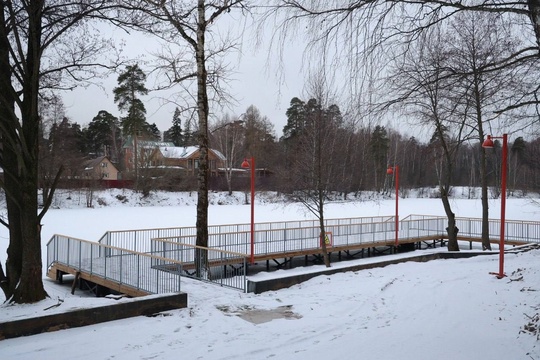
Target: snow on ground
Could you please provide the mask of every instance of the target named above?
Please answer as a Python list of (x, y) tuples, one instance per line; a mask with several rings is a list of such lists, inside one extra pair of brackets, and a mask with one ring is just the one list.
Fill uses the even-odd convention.
[[(166, 312), (161, 317), (140, 317), (56, 332), (0, 341), (0, 358), (27, 359), (234, 359), (242, 358), (333, 359), (540, 359), (540, 343), (538, 332), (540, 305), (540, 250), (505, 255), (505, 269), (508, 277), (500, 280), (488, 273), (498, 270), (498, 256), (482, 256), (469, 259), (432, 261), (427, 263), (410, 262), (374, 269), (319, 277), (287, 289), (255, 295), (186, 280), (182, 282), (182, 289), (188, 293), (189, 308)], [(195, 225), (196, 194), (156, 193), (151, 200), (141, 200), (138, 195), (119, 190), (100, 193), (101, 203), (90, 209), (73, 193), (59, 194), (54, 208), (44, 217), (43, 244), (55, 233), (96, 241), (106, 230)], [(0, 307), (0, 321), (20, 316), (39, 315), (111, 302), (115, 300), (89, 297), (77, 292), (75, 296), (70, 296), (70, 286), (61, 286), (47, 279), (44, 283), (51, 298), (34, 305)], [(235, 193), (233, 197), (215, 192), (209, 210), (209, 224), (249, 223), (250, 207), (243, 204), (244, 193)], [(326, 217), (350, 217), (394, 214), (395, 200), (363, 197), (362, 201), (330, 203), (326, 210)], [(314, 218), (300, 205), (283, 203), (270, 196), (259, 196), (255, 209), (256, 222)], [(399, 201), (401, 218), (411, 214), (444, 215), (440, 199), (428, 198), (406, 198)], [(507, 200), (507, 219), (539, 220), (539, 207), (526, 198)], [(480, 200), (459, 198), (452, 201), (456, 216), (481, 217)], [(491, 217), (499, 218), (501, 201), (493, 198), (490, 202)], [(7, 232), (0, 228), (0, 242), (7, 245)], [(270, 320), (254, 324), (249, 319)], [(57, 308), (44, 310), (60, 302)]]

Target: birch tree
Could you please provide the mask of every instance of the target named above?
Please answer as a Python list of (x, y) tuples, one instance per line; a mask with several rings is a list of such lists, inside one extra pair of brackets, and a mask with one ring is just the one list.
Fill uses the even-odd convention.
[(235, 170), (239, 168), (239, 163), (241, 162), (242, 156), (240, 153), (244, 140), (244, 136), (245, 130), (243, 126), (243, 121), (238, 119), (238, 117), (226, 115), (222, 120), (215, 124), (212, 134), (213, 142), (217, 148), (225, 157), (225, 169), (224, 169), (228, 192), (229, 195), (232, 195), (232, 189), (233, 177)]
[[(210, 99), (217, 102), (228, 97), (222, 86), (221, 80), (226, 71), (219, 57), (235, 46), (231, 39), (225, 39), (220, 44), (216, 44), (218, 36), (211, 31), (218, 19), (225, 16), (234, 8), (244, 8), (243, 0), (220, 1), (214, 0), (181, 1), (169, 0), (156, 1), (151, 0), (129, 1), (137, 11), (144, 13), (155, 20), (155, 25), (144, 29), (160, 38), (166, 43), (157, 57), (156, 71), (169, 80), (167, 87), (177, 86), (186, 91), (180, 96), (196, 93), (195, 100), (191, 97), (185, 98), (186, 111), (192, 111), (197, 114), (198, 122), (197, 144), (200, 150), (199, 165), (197, 176), (198, 186), (197, 198), (196, 245), (200, 247), (208, 247), (208, 193), (209, 161), (208, 157), (209, 139)], [(199, 265), (196, 271), (198, 276), (204, 276), (207, 253), (199, 251), (197, 255)]]

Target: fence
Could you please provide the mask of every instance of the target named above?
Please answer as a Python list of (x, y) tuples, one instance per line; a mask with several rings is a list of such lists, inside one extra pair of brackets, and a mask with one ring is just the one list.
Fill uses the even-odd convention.
[[(150, 240), (154, 238), (182, 237), (195, 239), (196, 233), (196, 227), (176, 227), (172, 228), (146, 229), (119, 231), (108, 231), (99, 239), (99, 243), (140, 252), (150, 252)], [(337, 219), (325, 219), (325, 226), (356, 225), (370, 225), (374, 223), (387, 223), (391, 229), (395, 229), (394, 220), (395, 216), (376, 216), (374, 217), (364, 217)], [(317, 220), (302, 220), (298, 221), (272, 222), (255, 223), (255, 230), (257, 233), (265, 231), (294, 229), (303, 228), (312, 228), (317, 229), (319, 225)], [(208, 226), (209, 238), (216, 234), (237, 233), (241, 234), (250, 231), (250, 223), (244, 224), (220, 225), (214, 225)], [(224, 246), (226, 242), (209, 240), (209, 244), (215, 244), (208, 247)], [(234, 249), (224, 249), (227, 250), (245, 252), (245, 249), (241, 250), (237, 247)], [(184, 242), (195, 245), (195, 240), (185, 240)]]
[[(61, 235), (54, 235), (47, 244), (47, 263), (49, 268), (56, 262), (86, 273), (96, 275), (106, 280), (110, 280), (116, 283), (151, 293), (160, 293), (179, 292), (181, 287), (180, 279), (181, 263), (177, 261), (156, 256), (114, 247)], [(165, 266), (169, 271), (161, 271)]]
[[(189, 244), (182, 243), (179, 238), (161, 238), (151, 240), (152, 254), (159, 255), (160, 258), (174, 259), (182, 264), (182, 276), (193, 278), (221, 286), (241, 290), (247, 293), (247, 281), (246, 277), (247, 265), (246, 254), (237, 253), (218, 249), (196, 246)], [(157, 264), (153, 266), (158, 267), (163, 265)]]
[[(180, 274), (223, 286), (246, 291), (246, 257), (251, 254), (251, 233), (247, 224), (209, 226), (208, 247), (195, 246), (196, 228), (190, 227), (107, 232), (97, 243), (56, 235), (47, 244), (49, 266), (55, 261), (77, 269), (146, 291), (155, 293), (180, 291)], [(254, 232), (254, 256), (260, 259), (275, 259), (320, 253), (321, 235), (317, 220), (270, 223), (258, 223)], [(339, 219), (326, 220), (325, 230), (330, 236), (329, 252), (392, 244), (395, 238), (395, 227), (394, 216)], [(412, 241), (446, 236), (447, 217), (416, 215), (410, 215), (399, 222), (399, 240)], [(506, 220), (506, 240), (511, 241), (540, 243), (540, 222)], [(473, 239), (481, 239), (482, 219), (456, 218), (456, 225), (459, 229), (459, 235)], [(499, 236), (500, 220), (489, 219), (489, 232), (493, 241)]]
[[(254, 256), (260, 258), (280, 258), (294, 255), (296, 253), (316, 253), (320, 251), (321, 245), (320, 227), (316, 226), (263, 230), (254, 231)], [(326, 233), (331, 233), (331, 243), (328, 250), (337, 249), (342, 250), (387, 244), (391, 244), (395, 239), (395, 225), (393, 221), (357, 224), (350, 223), (330, 225), (325, 226)], [(418, 239), (442, 237), (446, 235), (447, 220), (445, 217), (412, 215), (399, 222), (398, 240), (412, 241)], [(251, 233), (247, 231), (234, 232), (212, 233), (208, 236), (208, 247), (247, 255), (251, 254)], [(507, 234), (506, 239), (523, 242), (540, 242), (540, 222), (507, 221)], [(461, 236), (481, 239), (481, 219), (455, 218)], [(172, 237), (170, 241), (188, 244), (195, 244), (196, 235)], [(490, 220), (490, 233), (494, 241), (499, 234), (500, 220)]]
[[(319, 226), (306, 226), (295, 228), (282, 227), (281, 229), (259, 230), (254, 231), (254, 256), (280, 258), (293, 253), (316, 253), (320, 251), (321, 243), (321, 235)], [(331, 234), (331, 247), (350, 248), (361, 245), (393, 241), (395, 234), (395, 223), (391, 221), (367, 223), (337, 222), (333, 225), (326, 225), (325, 231)], [(208, 248), (217, 249), (246, 256), (251, 255), (251, 231), (241, 231), (239, 232), (209, 233), (208, 238)], [(196, 235), (167, 237), (169, 241), (178, 243), (194, 245), (196, 240)], [(156, 250), (152, 248), (152, 253)]]
[[(439, 217), (419, 215), (411, 215), (400, 222), (402, 236), (411, 238), (417, 236), (439, 234), (446, 235), (447, 217)], [(505, 220), (505, 241), (515, 241), (533, 243), (540, 243), (540, 222), (515, 220)], [(456, 217), (456, 226), (458, 227), (460, 236), (475, 238), (481, 238), (482, 234), (482, 218), (468, 218)], [(488, 227), (490, 238), (493, 240), (500, 238), (500, 225), (501, 223), (499, 219), (488, 219)]]

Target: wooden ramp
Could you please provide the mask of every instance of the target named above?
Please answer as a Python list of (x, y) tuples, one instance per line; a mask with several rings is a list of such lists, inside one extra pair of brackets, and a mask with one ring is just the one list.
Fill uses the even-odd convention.
[(47, 277), (62, 282), (64, 275), (69, 274), (75, 276), (74, 282), (72, 286), (72, 294), (78, 281), (83, 280), (111, 290), (120, 294), (124, 294), (131, 297), (137, 297), (150, 295), (150, 293), (118, 282), (110, 279), (106, 279), (98, 275), (88, 273), (56, 262), (52, 264), (47, 273)]

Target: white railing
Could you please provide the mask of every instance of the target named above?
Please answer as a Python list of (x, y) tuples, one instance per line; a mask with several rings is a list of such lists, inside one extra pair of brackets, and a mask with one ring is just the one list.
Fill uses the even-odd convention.
[[(447, 218), (442, 216), (411, 215), (400, 222), (403, 237), (413, 237), (423, 233), (427, 235), (440, 234), (446, 236)], [(510, 241), (516, 241), (528, 243), (540, 243), (540, 222), (515, 220), (505, 220), (505, 240)], [(473, 218), (455, 217), (456, 225), (459, 230), (458, 235), (473, 238), (481, 238), (482, 234), (482, 218)], [(489, 219), (488, 224), (490, 239), (494, 242), (500, 238), (500, 219)]]
[[(103, 279), (113, 281), (118, 284), (127, 286), (150, 293), (162, 293), (179, 292), (181, 287), (180, 279), (181, 263), (177, 261), (156, 256), (114, 247), (61, 235), (54, 235), (47, 244), (47, 263), (49, 267), (56, 263), (67, 266), (79, 271), (98, 276)], [(169, 270), (176, 270), (167, 272), (159, 270), (155, 265), (167, 266)]]
[[(175, 227), (171, 228), (143, 229), (120, 231), (108, 231), (99, 239), (99, 243), (120, 248), (123, 248), (145, 253), (151, 251), (150, 246), (150, 240), (154, 238), (181, 237), (187, 237), (196, 236), (196, 227)], [(297, 221), (273, 222), (255, 223), (255, 231), (258, 232), (280, 230), (304, 228), (317, 228), (319, 225), (318, 220), (301, 220)], [(374, 223), (388, 223), (388, 226), (394, 226), (394, 216), (376, 216), (372, 217), (365, 217), (334, 219), (325, 219), (325, 226), (365, 225), (368, 226)], [(208, 232), (210, 237), (216, 234), (235, 233), (250, 232), (250, 223), (244, 224), (216, 225), (208, 226)], [(224, 244), (218, 241), (217, 244)]]
[[(254, 257), (275, 255), (277, 259), (284, 254), (296, 252), (316, 252), (320, 250), (321, 244), (320, 228), (316, 226), (296, 228), (287, 228), (268, 230), (258, 230), (254, 232)], [(337, 247), (344, 249), (366, 244), (378, 244), (393, 241), (395, 232), (395, 224), (392, 220), (388, 222), (380, 222), (357, 224), (328, 225), (324, 228), (331, 242), (330, 248)], [(251, 231), (212, 234), (208, 234), (208, 248), (217, 249), (234, 253), (240, 253), (246, 256), (251, 255)], [(169, 241), (186, 244), (195, 245), (196, 235), (185, 236), (168, 237)], [(150, 245), (152, 254), (156, 250)]]
[(190, 277), (224, 287), (227, 287), (247, 292), (247, 281), (246, 277), (247, 265), (247, 259), (245, 254), (237, 253), (220, 249), (203, 247), (182, 243), (179, 238), (171, 238), (151, 239), (152, 253), (153, 254), (163, 258), (172, 259), (182, 264), (182, 276)]
[[(98, 243), (55, 235), (47, 245), (48, 265), (56, 262), (149, 292), (167, 292), (180, 290), (180, 277), (173, 274), (191, 275), (192, 269), (200, 269), (196, 254), (201, 251), (209, 262), (215, 265), (210, 273), (197, 274), (198, 278), (225, 286), (245, 289), (246, 257), (251, 255), (251, 235), (248, 224), (209, 226), (208, 247), (196, 247), (196, 231), (194, 227), (137, 230), (107, 232)], [(316, 220), (256, 224), (253, 247), (255, 257), (278, 258), (292, 256), (296, 253), (313, 254), (320, 252), (321, 244), (320, 229)], [(325, 229), (330, 240), (329, 251), (384, 245), (392, 246), (395, 239), (395, 227), (394, 216), (380, 217), (337, 219), (327, 219)], [(410, 241), (427, 239), (446, 236), (447, 218), (440, 216), (410, 215), (399, 222), (399, 241)], [(505, 238), (509, 240), (527, 243), (540, 243), (540, 222), (507, 220)], [(459, 235), (473, 239), (481, 239), (482, 219), (456, 218), (456, 225), (459, 229)], [(500, 220), (489, 219), (489, 231), (492, 242), (499, 240)]]

